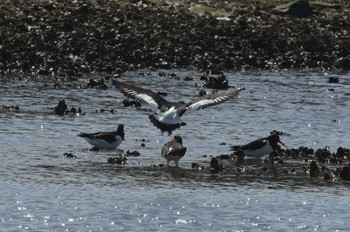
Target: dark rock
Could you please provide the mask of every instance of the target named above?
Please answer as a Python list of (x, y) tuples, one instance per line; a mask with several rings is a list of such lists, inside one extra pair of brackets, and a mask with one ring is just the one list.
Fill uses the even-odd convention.
[(324, 180), (328, 180), (326, 181), (331, 180), (331, 175), (329, 173), (325, 173), (327, 174), (324, 174)]
[(216, 77), (212, 76), (208, 77), (210, 78), (201, 86), (208, 88), (217, 89), (226, 89), (230, 86), (228, 86), (228, 81), (225, 76), (225, 75), (222, 74)]
[(319, 168), (316, 162), (314, 161), (312, 161), (309, 166), (310, 170), (310, 176), (312, 177), (316, 177), (319, 173)]
[(329, 77), (328, 82), (329, 83), (339, 83), (339, 78), (337, 77)]
[(128, 161), (127, 157), (123, 156), (118, 156), (120, 157), (109, 157), (107, 160), (108, 163), (111, 164), (116, 164), (123, 165), (127, 164), (127, 159)]
[(64, 153), (63, 156), (70, 159), (74, 158), (78, 158), (72, 153)]
[(70, 114), (75, 115), (79, 114), (81, 115), (85, 115), (85, 112), (84, 114), (79, 106), (78, 110), (74, 107), (73, 106), (70, 110), (66, 109), (68, 108), (65, 102), (65, 100), (60, 100), (58, 104), (54, 109), (55, 114), (59, 115), (61, 116)]
[(238, 151), (234, 151), (230, 156), (230, 157), (233, 161), (238, 163), (242, 163), (245, 156), (244, 152), (241, 150), (236, 150)]
[(193, 81), (194, 79), (194, 77), (192, 76), (186, 76), (184, 79), (184, 81)]
[(193, 162), (191, 165), (191, 168), (193, 169), (197, 168), (196, 169), (200, 167), (201, 166), (197, 163)]
[(200, 96), (203, 96), (207, 94), (205, 90), (202, 89), (202, 91), (201, 89), (198, 95)]
[(227, 160), (231, 158), (231, 156), (229, 155), (222, 154), (216, 157), (217, 158), (223, 160)]
[(140, 103), (134, 100), (128, 99), (129, 98), (125, 99), (124, 99), (122, 103), (123, 103), (124, 107), (128, 107), (132, 106), (139, 107), (142, 105)]
[(338, 161), (339, 162), (343, 160), (344, 159), (348, 159), (346, 158), (350, 157), (350, 149), (345, 148), (341, 147), (338, 147), (338, 148), (335, 155)]
[(209, 80), (208, 79), (206, 75), (202, 75), (200, 78), (200, 80), (205, 81)]
[(285, 135), (289, 135), (289, 134), (282, 131), (278, 131), (274, 130), (269, 133), (271, 134), (276, 134), (281, 136)]
[(343, 167), (340, 173), (340, 177), (343, 181), (344, 180), (350, 181), (350, 167), (348, 166), (344, 166), (346, 167)]
[(76, 114), (77, 113), (77, 109), (74, 107), (72, 107), (70, 111), (72, 114)]
[(164, 72), (159, 72), (158, 76), (161, 77), (166, 77), (166, 73)]
[(285, 155), (292, 158), (301, 158), (308, 157), (312, 155), (313, 155), (314, 151), (312, 148), (302, 147), (300, 147), (296, 149), (294, 148), (289, 149), (285, 151)]
[(191, 168), (194, 169), (203, 170), (205, 167), (204, 166), (199, 164), (195, 162), (194, 161), (191, 165)]
[[(347, 34), (342, 32), (349, 31), (348, 15), (349, 1), (343, 1), (339, 4), (323, 4), (311, 2), (311, 7), (307, 0), (295, 1), (278, 8), (274, 11), (284, 14), (303, 16), (314, 16), (311, 21), (308, 17), (292, 20), (288, 17), (277, 17), (267, 13), (271, 8), (271, 1), (255, 1), (253, 10), (249, 2), (243, 0), (222, 2), (219, 6), (230, 13), (229, 21), (219, 20), (212, 14), (197, 15), (190, 10), (187, 1), (177, 5), (171, 4), (155, 4), (151, 6), (150, 1), (90, 1), (78, 0), (73, 2), (63, 1), (30, 1), (25, 4), (20, 1), (8, 1), (0, 6), (1, 25), (0, 73), (19, 72), (46, 75), (50, 77), (79, 76), (83, 73), (102, 73), (108, 75), (119, 75), (125, 71), (140, 69), (158, 70), (159, 68), (178, 69), (184, 68), (202, 70), (206, 70), (206, 75), (221, 75), (221, 70), (260, 70), (281, 69), (304, 70), (317, 69), (321, 71), (339, 69), (350, 70), (350, 60), (347, 50), (350, 44)], [(217, 1), (205, 1), (207, 7), (218, 7)], [(180, 79), (175, 73), (172, 78)], [(202, 3), (194, 0), (193, 4)], [(96, 87), (94, 83), (89, 83)]]
[(214, 172), (220, 171), (224, 169), (223, 164), (219, 162), (219, 160), (215, 157), (213, 157), (210, 162), (210, 170)]
[(329, 151), (329, 147), (326, 147), (322, 149), (317, 149), (315, 153), (315, 155), (316, 157), (319, 162), (323, 163), (330, 159), (332, 155), (333, 154)]
[(104, 79), (100, 78), (102, 79), (98, 80), (90, 79), (88, 85), (87, 83), (87, 87), (92, 88), (107, 89), (108, 89), (108, 86), (104, 83)]
[(66, 106), (65, 100), (61, 100), (60, 102), (59, 100), (58, 107), (57, 105), (54, 109), (55, 114), (60, 115), (60, 116), (64, 115), (67, 109), (67, 104)]
[(0, 105), (0, 111), (18, 111), (20, 109), (19, 106), (10, 106)]
[(134, 151), (130, 152), (129, 149), (126, 153), (126, 156), (131, 156), (136, 157), (140, 156), (140, 152), (136, 151)]

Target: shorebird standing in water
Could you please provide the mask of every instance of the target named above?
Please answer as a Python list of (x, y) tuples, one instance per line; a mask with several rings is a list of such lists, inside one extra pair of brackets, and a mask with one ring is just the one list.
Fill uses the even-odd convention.
[(178, 135), (176, 135), (173, 140), (170, 141), (164, 145), (161, 151), (161, 156), (166, 159), (167, 163), (167, 166), (169, 166), (170, 161), (174, 161), (175, 162), (175, 166), (178, 166), (179, 161), (185, 154), (187, 150), (187, 148), (186, 147), (182, 145), (182, 137)]
[(247, 144), (240, 146), (231, 146), (231, 150), (236, 151), (241, 151), (246, 155), (244, 156), (260, 159), (264, 156), (269, 154), (279, 148), (278, 142), (279, 143), (283, 146), (288, 149), (287, 145), (281, 141), (279, 135), (275, 134), (272, 134), (272, 135), (255, 140)]
[(77, 135), (83, 138), (90, 144), (94, 146), (97, 150), (102, 149), (114, 149), (118, 147), (122, 142), (124, 139), (124, 126), (123, 124), (119, 124), (117, 130), (118, 131), (106, 132), (86, 133), (81, 133)]
[(241, 90), (242, 89), (235, 89), (227, 92), (219, 93), (215, 93), (210, 95), (206, 95), (198, 98), (189, 103), (177, 102), (170, 102), (165, 99), (157, 94), (150, 90), (139, 87), (132, 84), (121, 82), (116, 80), (112, 80), (113, 85), (122, 93), (126, 96), (133, 99), (138, 102), (142, 104), (146, 104), (158, 115), (151, 114), (149, 118), (153, 125), (160, 129), (162, 133), (168, 132), (168, 135), (171, 135), (173, 131), (187, 124), (180, 119), (184, 115), (191, 113), (195, 111), (201, 110), (224, 102), (230, 99), (235, 99)]

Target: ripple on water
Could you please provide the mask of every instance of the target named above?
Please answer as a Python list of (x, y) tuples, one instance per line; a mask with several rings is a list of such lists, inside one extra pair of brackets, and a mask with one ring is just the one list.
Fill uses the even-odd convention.
[[(160, 147), (170, 139), (161, 135), (148, 121), (147, 108), (136, 109), (132, 107), (124, 108), (122, 104), (123, 96), (112, 88), (106, 90), (88, 89), (55, 88), (53, 82), (48, 81), (47, 85), (30, 80), (23, 82), (1, 80), (0, 90), (1, 96), (0, 104), (20, 106), (19, 111), (0, 111), (0, 131), (2, 161), (0, 165), (1, 204), (0, 217), (0, 230), (12, 231), (27, 230), (35, 231), (134, 230), (191, 230), (196, 229), (205, 231), (298, 230), (347, 231), (347, 201), (348, 182), (327, 182), (320, 178), (310, 178), (306, 175), (296, 174), (280, 175), (269, 172), (257, 174), (253, 166), (247, 171), (239, 171), (233, 164), (225, 163), (227, 168), (222, 172), (214, 173), (207, 169), (191, 169), (192, 161), (208, 167), (211, 156), (229, 153), (229, 145), (243, 144), (266, 135), (273, 130), (289, 133), (282, 138), (291, 147), (308, 146), (316, 149), (328, 146), (334, 151), (340, 146), (347, 147), (349, 139), (349, 84), (345, 76), (340, 75), (340, 84), (329, 84), (324, 74), (268, 73), (226, 73), (230, 84), (245, 87), (238, 99), (183, 118), (189, 124), (176, 131), (183, 137), (188, 152), (180, 162), (181, 169), (158, 167), (166, 162), (160, 157)], [(128, 164), (123, 166), (106, 164), (107, 158), (120, 154), (115, 151), (90, 152), (90, 145), (78, 137), (77, 133), (112, 130), (120, 123), (125, 123), (126, 139), (120, 147), (125, 151), (139, 150), (140, 157), (128, 157)], [(182, 82), (150, 72), (148, 77), (139, 76), (134, 73), (125, 73), (120, 81), (128, 80), (158, 91), (168, 92), (167, 99), (190, 101), (199, 91), (195, 84), (201, 84), (199, 72), (194, 74), (195, 81)], [(81, 107), (87, 115), (59, 117), (53, 114), (53, 107), (64, 98), (69, 107)], [(90, 76), (75, 81), (80, 85), (88, 84)], [(62, 155), (67, 152), (75, 154), (77, 159), (67, 159)], [(185, 77), (190, 72), (174, 71), (179, 77)], [(100, 111), (101, 109), (116, 110), (115, 114)], [(296, 165), (287, 160), (284, 165)], [(142, 138), (146, 147), (140, 146)]]

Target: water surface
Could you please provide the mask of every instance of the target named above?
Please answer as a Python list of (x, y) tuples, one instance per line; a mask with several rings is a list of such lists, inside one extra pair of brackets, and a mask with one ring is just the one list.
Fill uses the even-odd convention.
[[(147, 121), (149, 112), (145, 106), (140, 109), (132, 107), (125, 108), (121, 102), (126, 98), (112, 87), (106, 90), (84, 88), (91, 77), (99, 79), (104, 76), (94, 75), (80, 78), (68, 83), (62, 82), (59, 88), (55, 87), (59, 81), (21, 77), (2, 77), (0, 81), (0, 104), (8, 106), (20, 106), (19, 110), (0, 110), (0, 152), (2, 159), (0, 166), (1, 204), (0, 231), (226, 231), (348, 231), (347, 219), (349, 183), (342, 181), (325, 181), (321, 178), (311, 178), (307, 176), (274, 174), (269, 172), (263, 175), (241, 174), (228, 170), (217, 173), (190, 169), (193, 161), (207, 166), (212, 155), (229, 154), (229, 145), (243, 144), (265, 135), (274, 130), (288, 133), (281, 139), (291, 147), (307, 146), (316, 149), (328, 146), (333, 153), (339, 146), (348, 147), (350, 123), (349, 114), (349, 77), (339, 74), (266, 72), (262, 73), (225, 73), (231, 85), (246, 88), (238, 99), (183, 117), (187, 125), (173, 132), (182, 136), (188, 152), (180, 162), (180, 168), (164, 168), (151, 166), (166, 163), (160, 156), (161, 146), (172, 138), (162, 134)], [(173, 71), (182, 80), (177, 80), (169, 76), (159, 77), (159, 72), (151, 72), (141, 76), (139, 72), (131, 72), (122, 75), (121, 81), (130, 81), (154, 90), (167, 92), (167, 99), (189, 101), (199, 93), (202, 73), (194, 73), (187, 71)], [(114, 130), (120, 122), (125, 124), (126, 140), (120, 145), (120, 149), (141, 152), (140, 157), (129, 157), (127, 165), (107, 165), (107, 158), (118, 155), (118, 151), (89, 152), (90, 144), (78, 137), (77, 133)], [(70, 115), (60, 116), (54, 114), (53, 109), (63, 98), (69, 107), (81, 107), (85, 115), (74, 116)], [(340, 84), (328, 84), (329, 76), (340, 77)], [(67, 152), (75, 154), (77, 159), (68, 159), (62, 155)], [(194, 81), (182, 81), (188, 75), (194, 75)], [(100, 112), (101, 109), (116, 110), (116, 113)]]

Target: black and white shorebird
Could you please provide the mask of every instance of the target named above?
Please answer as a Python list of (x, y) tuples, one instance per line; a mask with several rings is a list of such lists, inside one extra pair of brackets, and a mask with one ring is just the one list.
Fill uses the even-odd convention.
[(279, 148), (279, 147), (278, 143), (288, 149), (287, 145), (281, 141), (279, 135), (275, 134), (271, 134), (271, 135), (253, 141), (247, 144), (239, 146), (231, 146), (231, 150), (236, 151), (241, 151), (243, 152), (245, 156), (253, 158), (260, 158), (260, 159), (264, 156), (269, 154)]
[(206, 95), (198, 98), (189, 103), (179, 102), (170, 102), (165, 99), (156, 93), (150, 90), (145, 89), (128, 83), (122, 82), (116, 80), (112, 80), (113, 85), (122, 93), (126, 96), (133, 99), (139, 103), (148, 105), (152, 111), (156, 113), (156, 115), (152, 114), (148, 117), (154, 126), (161, 130), (162, 134), (167, 131), (170, 136), (173, 131), (187, 124), (180, 119), (184, 115), (200, 110), (222, 103), (230, 99), (236, 98), (239, 93), (242, 89), (238, 88), (227, 92), (219, 93), (215, 93), (210, 95)]
[(94, 146), (97, 150), (102, 149), (114, 149), (118, 147), (122, 142), (124, 139), (125, 134), (124, 133), (124, 126), (123, 124), (119, 124), (117, 129), (116, 131), (106, 132), (86, 133), (81, 133), (77, 135), (83, 138), (90, 144)]
[(169, 166), (170, 161), (174, 161), (177, 167), (180, 160), (185, 154), (187, 150), (187, 148), (186, 147), (182, 145), (182, 137), (178, 135), (176, 135), (173, 140), (170, 141), (163, 146), (161, 152), (161, 156), (166, 159), (167, 163), (167, 166)]

